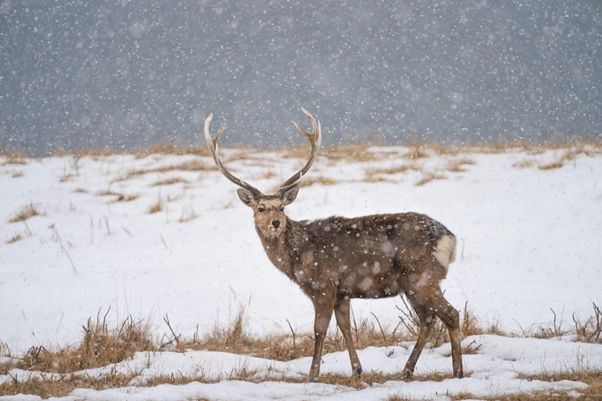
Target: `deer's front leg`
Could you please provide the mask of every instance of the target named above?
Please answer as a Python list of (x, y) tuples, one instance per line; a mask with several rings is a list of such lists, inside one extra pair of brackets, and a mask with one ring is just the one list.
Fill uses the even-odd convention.
[(315, 318), (314, 323), (314, 330), (315, 342), (314, 353), (309, 374), (309, 381), (316, 381), (319, 375), (322, 351), (323, 345), (334, 307), (335, 299), (334, 296), (327, 299), (322, 298), (318, 299), (314, 299)]
[(334, 309), (336, 320), (346, 342), (350, 358), (352, 368), (353, 376), (359, 377), (363, 371), (356, 351), (351, 332), (350, 319), (350, 302), (349, 298), (344, 297), (337, 300)]

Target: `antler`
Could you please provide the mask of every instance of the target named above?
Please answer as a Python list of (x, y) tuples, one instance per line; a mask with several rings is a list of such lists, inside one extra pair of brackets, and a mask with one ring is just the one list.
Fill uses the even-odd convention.
[(321, 127), (319, 121), (308, 111), (301, 107), (302, 112), (307, 116), (312, 126), (312, 131), (309, 132), (302, 128), (294, 120), (292, 123), (298, 131), (305, 135), (311, 145), (311, 151), (309, 159), (304, 167), (280, 185), (279, 192), (282, 193), (298, 184), (301, 179), (311, 167), (315, 159), (321, 143)]
[(235, 184), (245, 189), (251, 191), (255, 196), (262, 193), (256, 188), (247, 183), (247, 182), (236, 177), (227, 170), (223, 164), (219, 152), (218, 141), (225, 129), (225, 125), (221, 126), (216, 136), (213, 138), (210, 133), (209, 128), (213, 117), (213, 113), (210, 113), (206, 119), (204, 125), (204, 134), (207, 146), (212, 156), (219, 171), (228, 179)]

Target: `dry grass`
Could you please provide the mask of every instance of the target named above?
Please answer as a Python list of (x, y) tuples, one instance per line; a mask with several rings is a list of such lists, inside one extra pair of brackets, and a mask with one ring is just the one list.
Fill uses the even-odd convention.
[(75, 193), (88, 193), (89, 191), (87, 189), (83, 188), (79, 187), (81, 188), (77, 188), (72, 191)]
[(141, 196), (140, 195), (136, 193), (130, 194), (121, 194), (120, 192), (116, 198), (111, 201), (111, 203), (122, 202), (130, 202), (139, 198)]
[(578, 342), (602, 343), (602, 310), (598, 304), (592, 302), (592, 313), (585, 319), (579, 319), (574, 313), (571, 317), (573, 324), (573, 329), (568, 329), (564, 322), (565, 317), (561, 314), (556, 313), (553, 309), (550, 309), (552, 316), (552, 321), (549, 325), (526, 328), (521, 328), (523, 337), (532, 337), (545, 339), (561, 337), (567, 335), (575, 335)]
[[(195, 335), (193, 339), (186, 341), (179, 339), (175, 340), (176, 336), (172, 336), (168, 343), (176, 342), (176, 349), (183, 351), (187, 349), (200, 349), (214, 351), (223, 351), (249, 355), (282, 361), (287, 361), (301, 357), (313, 355), (314, 341), (313, 335), (292, 333), (288, 335), (275, 335), (263, 337), (252, 336), (244, 331), (245, 319), (244, 310), (241, 311), (228, 327), (216, 326), (208, 336), (200, 337)], [(401, 341), (414, 341), (418, 335), (418, 318), (409, 305), (400, 296), (401, 304), (398, 308), (401, 314), (399, 322), (393, 328), (382, 325), (377, 316), (373, 315), (373, 319), (352, 320), (352, 332), (356, 348), (361, 349), (371, 346), (391, 346), (397, 344)], [(462, 315), (462, 329), (465, 335), (492, 333), (488, 328), (480, 328), (475, 317), (465, 304)], [(343, 337), (338, 329), (333, 333), (329, 333), (325, 340), (323, 353), (343, 351), (347, 348)], [(432, 347), (436, 347), (448, 341), (447, 328), (438, 320), (431, 334), (430, 343)], [(465, 353), (476, 353), (479, 349), (472, 344), (465, 348)], [(501, 334), (498, 329), (495, 334)], [(401, 333), (404, 328), (406, 333)]]
[(57, 380), (47, 380), (36, 378), (21, 381), (14, 379), (10, 381), (0, 384), (0, 395), (9, 395), (26, 394), (37, 395), (43, 398), (58, 397), (66, 396), (76, 388), (89, 388), (99, 390), (127, 386), (130, 381), (136, 376), (134, 375), (111, 374), (100, 378), (83, 375), (72, 375), (64, 376)]
[[(258, 338), (245, 333), (245, 314), (242, 308), (233, 321), (227, 326), (215, 326), (211, 333), (202, 338), (196, 335), (189, 341), (184, 341), (172, 329), (167, 315), (165, 319), (172, 334), (164, 337), (159, 345), (150, 337), (147, 325), (128, 317), (117, 329), (109, 329), (106, 320), (107, 313), (102, 317), (98, 314), (95, 320), (89, 319), (83, 330), (83, 339), (79, 346), (51, 352), (42, 347), (32, 347), (24, 357), (16, 362), (11, 361), (0, 367), (0, 373), (9, 373), (12, 368), (56, 373), (60, 375), (52, 379), (13, 380), (0, 385), (0, 394), (35, 394), (45, 397), (66, 395), (76, 388), (110, 388), (126, 386), (137, 374), (126, 376), (115, 373), (99, 378), (70, 373), (89, 368), (103, 366), (128, 359), (136, 352), (169, 349), (180, 351), (198, 349), (245, 354), (284, 361), (313, 355), (313, 336), (296, 334), (291, 328), (291, 334)], [(402, 339), (409, 340), (416, 338), (418, 320), (416, 315), (402, 299), (402, 305), (398, 307), (401, 315), (399, 324), (393, 329), (382, 327), (377, 317), (372, 320), (352, 321), (352, 331), (358, 350), (369, 346), (390, 346), (397, 343)], [(288, 378), (241, 368), (221, 377), (206, 377), (201, 366), (196, 374), (189, 376), (177, 374), (154, 377), (138, 385), (153, 386), (161, 384), (183, 384), (194, 382), (211, 383), (226, 379), (259, 382), (272, 380), (298, 383), (304, 382), (306, 378)], [(563, 374), (527, 376), (523, 379), (544, 381), (573, 380), (588, 383), (590, 387), (581, 392), (582, 399), (590, 400), (602, 390), (601, 372), (585, 371), (576, 371)], [(385, 374), (378, 372), (367, 372), (362, 375), (361, 380), (347, 375), (327, 374), (320, 376), (320, 382), (347, 386), (359, 389), (371, 384), (401, 379), (399, 373)], [(465, 335), (484, 334), (490, 331), (479, 326), (475, 317), (465, 304), (462, 314), (462, 330)], [(346, 350), (346, 345), (339, 331), (328, 335), (324, 345), (324, 353)], [(554, 393), (544, 392), (485, 398), (509, 401), (524, 399), (539, 401)], [(431, 338), (431, 346), (436, 347), (447, 341), (447, 332), (438, 321)], [(433, 372), (428, 374), (415, 375), (413, 379), (420, 381), (440, 381), (451, 378), (450, 374)], [(464, 354), (477, 353), (479, 348), (469, 345), (463, 349)], [(451, 397), (455, 400), (470, 398), (472, 394), (462, 393)], [(589, 334), (596, 326), (593, 320), (587, 325)], [(402, 328), (406, 328), (405, 335), (400, 334)]]
[[(368, 162), (378, 160), (386, 156), (390, 156), (398, 152), (384, 149), (380, 150), (368, 149), (371, 147), (380, 145), (375, 142), (362, 143), (340, 146), (325, 146), (320, 149), (319, 156), (323, 157), (330, 162), (344, 161), (357, 162)], [(309, 145), (304, 145), (289, 148), (282, 150), (283, 157), (290, 158), (307, 159), (309, 152)]]
[(424, 145), (412, 145), (414, 146), (410, 146), (410, 148), (403, 156), (408, 159), (413, 160), (415, 160), (429, 157), (430, 155), (428, 151), (428, 147)]
[(24, 172), (22, 171), (14, 171), (11, 175), (12, 178), (20, 178), (24, 176)]
[(464, 166), (477, 164), (476, 163), (473, 159), (467, 158), (459, 158), (461, 159), (456, 159), (448, 161), (447, 170), (455, 173), (468, 171), (464, 167)]
[(401, 174), (405, 173), (409, 171), (416, 171), (420, 169), (414, 164), (402, 164), (396, 166), (384, 168), (370, 168), (365, 171), (365, 180), (369, 182), (374, 182), (372, 181), (377, 180), (383, 175), (392, 175)]
[(170, 177), (168, 178), (162, 179), (155, 182), (150, 185), (153, 186), (159, 186), (172, 185), (180, 183), (185, 184), (189, 183), (190, 182), (180, 177)]
[(0, 156), (4, 156), (5, 160), (2, 164), (3, 165), (25, 165), (27, 164), (23, 153), (19, 152), (0, 152)]
[(6, 242), (6, 244), (12, 244), (22, 240), (23, 238), (24, 237), (20, 234), (16, 234), (9, 238)]
[[(244, 309), (237, 316), (230, 325), (224, 327), (220, 326), (215, 326), (211, 333), (204, 337), (195, 336), (191, 341), (169, 340), (176, 343), (176, 350), (196, 349), (231, 352), (250, 355), (282, 361), (286, 361), (313, 354), (314, 340), (312, 335), (295, 333), (290, 335), (274, 335), (262, 337), (250, 336), (244, 329), (245, 321)], [(363, 320), (359, 322), (353, 322), (353, 331), (356, 347), (360, 349), (371, 345), (376, 346), (389, 346), (396, 341), (395, 333), (388, 332), (384, 336), (377, 324), (373, 321)], [(338, 330), (334, 333), (330, 333), (327, 337), (324, 344), (324, 353), (345, 350), (346, 346), (341, 334)]]
[(97, 190), (96, 195), (101, 196), (111, 196), (115, 198), (110, 201), (110, 203), (123, 202), (129, 202), (137, 199), (141, 196), (140, 195), (135, 193), (133, 194), (125, 194), (108, 189), (104, 190), (98, 191)]
[(34, 216), (40, 216), (43, 214), (31, 203), (24, 206), (12, 216), (9, 220), (10, 223), (23, 222)]
[(388, 396), (384, 401), (408, 401), (412, 399), (399, 394), (392, 394)]
[(178, 145), (172, 144), (161, 143), (152, 145), (148, 148), (137, 152), (135, 154), (137, 158), (143, 158), (155, 154), (189, 155), (204, 156), (209, 156), (208, 150), (204, 146), (194, 147), (183, 147)]
[(448, 178), (444, 175), (433, 172), (424, 172), (422, 178), (421, 178), (415, 182), (416, 187), (417, 186), (422, 186), (435, 180), (445, 179)]
[(150, 205), (147, 211), (150, 215), (151, 214), (157, 213), (163, 210), (165, 206), (165, 203), (163, 199), (159, 196), (156, 202)]
[(533, 167), (535, 165), (535, 161), (532, 159), (523, 159), (523, 160), (516, 162), (512, 165), (512, 167), (520, 169), (524, 169)]
[(198, 217), (198, 214), (196, 213), (195, 212), (191, 206), (187, 207), (183, 207), (182, 213), (178, 221), (181, 223), (185, 223), (190, 221), (193, 220)]
[(19, 369), (61, 373), (66, 373), (103, 366), (130, 358), (135, 352), (144, 351), (153, 351), (157, 349), (149, 333), (148, 326), (130, 317), (126, 319), (116, 329), (109, 329), (106, 320), (107, 312), (103, 317), (97, 316), (95, 320), (89, 319), (83, 329), (83, 341), (75, 348), (69, 347), (53, 352), (46, 350), (43, 346), (30, 348), (24, 357), (16, 364)]
[(305, 177), (301, 182), (300, 186), (303, 187), (308, 187), (314, 185), (319, 185), (326, 186), (335, 185), (339, 183), (339, 181), (331, 178), (320, 176), (314, 176), (310, 177)]
[(557, 161), (553, 161), (551, 162), (538, 165), (538, 169), (543, 170), (550, 170), (560, 168), (565, 164), (562, 161), (558, 160)]
[(129, 170), (126, 175), (122, 177), (115, 180), (116, 181), (122, 181), (127, 180), (147, 174), (154, 173), (163, 173), (177, 171), (188, 171), (192, 172), (205, 171), (216, 171), (216, 167), (207, 164), (199, 160), (193, 160), (185, 162), (169, 165), (156, 167), (144, 169), (137, 169)]

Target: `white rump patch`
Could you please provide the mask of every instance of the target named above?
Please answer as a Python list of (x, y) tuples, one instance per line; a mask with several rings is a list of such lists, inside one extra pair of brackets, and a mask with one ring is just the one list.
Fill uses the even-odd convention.
[(445, 235), (438, 240), (438, 241), (433, 254), (437, 261), (446, 269), (448, 268), (449, 264), (455, 260), (456, 238), (451, 235)]

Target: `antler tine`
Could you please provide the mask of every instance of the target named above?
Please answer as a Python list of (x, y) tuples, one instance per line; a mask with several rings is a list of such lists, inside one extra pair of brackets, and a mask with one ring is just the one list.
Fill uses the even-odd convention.
[(213, 113), (210, 113), (206, 119), (204, 125), (204, 135), (207, 146), (219, 171), (228, 179), (235, 184), (250, 191), (256, 195), (261, 193), (258, 189), (252, 186), (245, 181), (236, 177), (226, 169), (219, 154), (219, 139), (225, 129), (225, 124), (220, 127), (215, 137), (211, 136), (209, 128), (213, 118)]
[(312, 126), (312, 131), (309, 132), (302, 128), (299, 124), (294, 121), (292, 123), (298, 131), (305, 135), (311, 145), (311, 150), (309, 159), (303, 168), (288, 179), (280, 186), (279, 192), (283, 192), (298, 184), (299, 180), (304, 176), (311, 167), (315, 159), (321, 144), (321, 127), (320, 123), (310, 112), (303, 108), (301, 108), (302, 112), (307, 116)]

